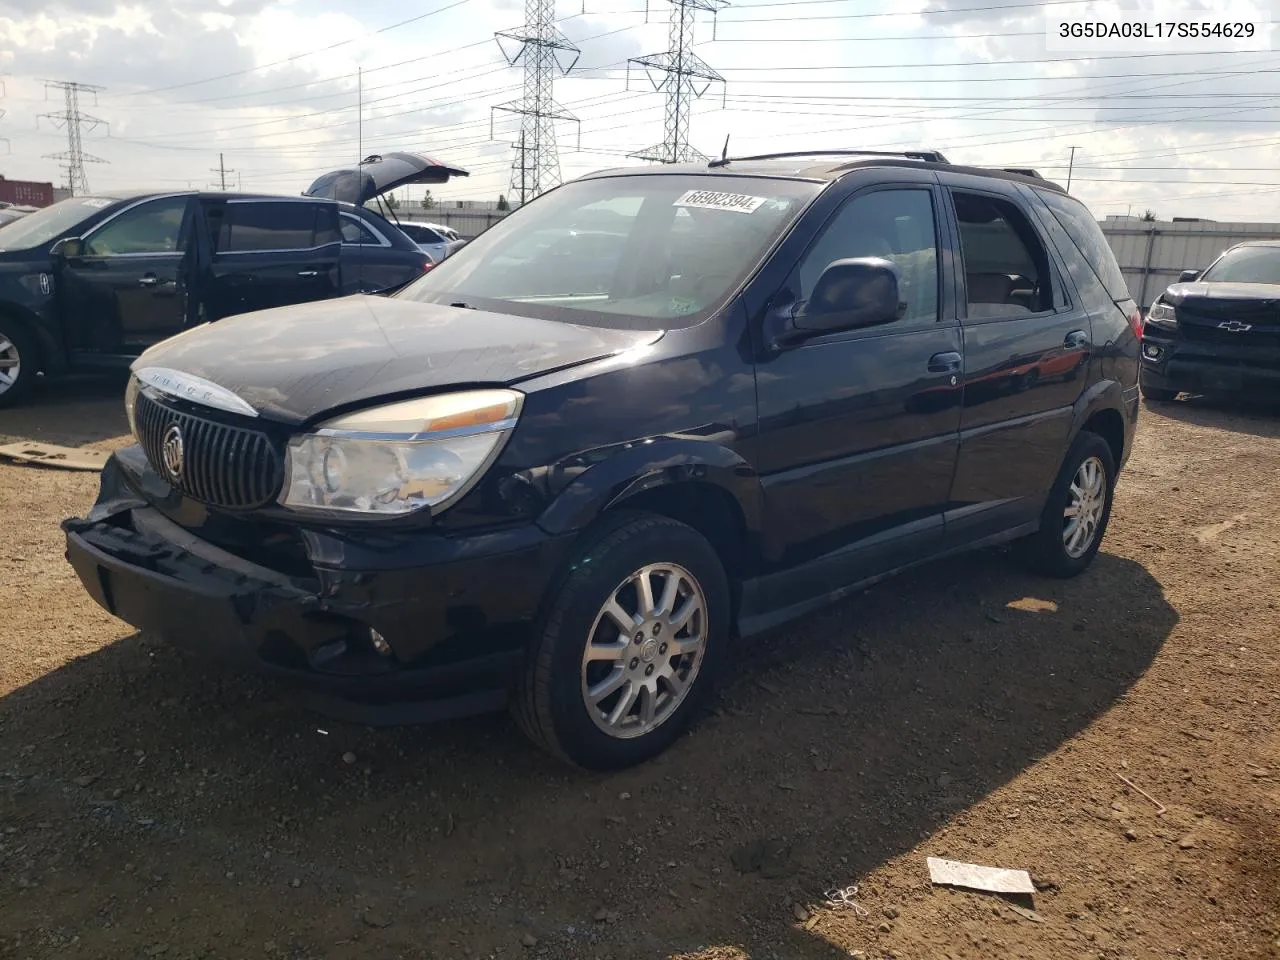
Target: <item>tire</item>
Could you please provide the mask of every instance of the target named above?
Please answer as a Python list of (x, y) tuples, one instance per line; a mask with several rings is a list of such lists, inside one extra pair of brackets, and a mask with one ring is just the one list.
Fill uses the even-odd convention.
[(0, 315), (0, 408), (16, 405), (31, 387), (36, 377), (38, 363), (36, 345), (24, 326)]
[(1145, 378), (1140, 378), (1140, 386), (1141, 392), (1144, 398), (1150, 401), (1157, 402), (1167, 402), (1175, 400), (1181, 391), (1151, 386), (1149, 386)]
[[(539, 746), (568, 763), (591, 770), (621, 769), (648, 760), (672, 745), (706, 703), (727, 647), (730, 624), (730, 590), (722, 563), (709, 542), (689, 526), (659, 515), (632, 513), (612, 518), (587, 536), (552, 591), (513, 699), (513, 711), (524, 732)], [(611, 598), (621, 607), (621, 614), (634, 616), (638, 609), (637, 575), (646, 570), (656, 615), (629, 622), (625, 638), (618, 621), (604, 611)], [(667, 611), (663, 595), (671, 577), (676, 577), (678, 593)], [(672, 641), (689, 641), (697, 632), (702, 643), (683, 654)], [(670, 613), (686, 614), (695, 609), (688, 622), (672, 629)], [(647, 704), (651, 707), (650, 723), (641, 715)], [(597, 658), (585, 660), (589, 645)], [(635, 690), (634, 702), (622, 703)], [(611, 724), (607, 713), (619, 715)], [(684, 693), (677, 696), (677, 680)]]
[[(1071, 446), (1044, 507), (1038, 531), (1018, 543), (1020, 556), (1035, 570), (1046, 576), (1068, 578), (1079, 575), (1090, 565), (1099, 549), (1109, 521), (1116, 477), (1116, 468), (1110, 447), (1099, 435), (1083, 430)], [(1066, 514), (1068, 507), (1075, 506), (1078, 510), (1082, 505), (1072, 487), (1089, 489), (1081, 472), (1090, 461), (1101, 472), (1096, 494), (1086, 497), (1084, 504), (1090, 515), (1092, 531), (1084, 542), (1073, 541)]]

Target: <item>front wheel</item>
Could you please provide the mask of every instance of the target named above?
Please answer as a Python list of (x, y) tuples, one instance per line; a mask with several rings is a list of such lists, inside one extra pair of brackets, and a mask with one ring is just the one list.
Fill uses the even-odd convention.
[(1043, 510), (1039, 531), (1019, 543), (1021, 555), (1036, 571), (1048, 576), (1067, 578), (1076, 576), (1087, 568), (1098, 551), (1109, 521), (1116, 475), (1114, 459), (1109, 444), (1096, 434), (1083, 430), (1072, 444)]
[(726, 645), (730, 621), (730, 593), (724, 568), (711, 544), (691, 527), (662, 516), (638, 514), (611, 522), (590, 537), (555, 592), (527, 662), (514, 703), (515, 716), (530, 738), (556, 756), (587, 769), (616, 769), (642, 762), (662, 752), (684, 731), (707, 699)]
[(36, 351), (24, 327), (0, 316), (0, 408), (17, 403), (30, 387), (36, 376)]

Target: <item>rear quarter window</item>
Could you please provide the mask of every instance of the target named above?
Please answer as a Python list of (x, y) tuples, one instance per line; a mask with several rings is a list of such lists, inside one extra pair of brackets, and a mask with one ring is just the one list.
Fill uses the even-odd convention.
[(1082, 203), (1068, 196), (1037, 190), (1037, 194), (1067, 234), (1085, 261), (1096, 275), (1112, 299), (1117, 302), (1131, 299), (1125, 279), (1113, 253), (1098, 223)]

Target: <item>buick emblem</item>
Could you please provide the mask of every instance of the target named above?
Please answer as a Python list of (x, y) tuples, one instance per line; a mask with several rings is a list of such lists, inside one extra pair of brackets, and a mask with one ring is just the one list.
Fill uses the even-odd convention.
[(175, 483), (181, 481), (184, 464), (184, 442), (179, 425), (175, 424), (170, 426), (163, 436), (161, 447), (161, 458), (165, 469), (171, 481)]
[(1235, 320), (1219, 323), (1217, 328), (1232, 332), (1246, 332), (1252, 329), (1252, 324), (1243, 323)]

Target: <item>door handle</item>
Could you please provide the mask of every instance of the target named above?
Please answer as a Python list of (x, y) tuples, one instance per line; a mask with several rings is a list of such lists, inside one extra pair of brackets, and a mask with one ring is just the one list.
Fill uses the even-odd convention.
[(928, 371), (932, 373), (959, 373), (961, 366), (962, 358), (958, 352), (951, 351), (935, 354), (928, 361)]
[(297, 276), (301, 278), (310, 278), (318, 276), (318, 271), (314, 270), (305, 270), (297, 272)]
[(1069, 349), (1081, 349), (1089, 346), (1089, 336), (1084, 330), (1075, 330), (1068, 333), (1064, 340), (1064, 346)]
[(138, 280), (138, 285), (146, 287), (151, 287), (155, 286), (159, 283), (159, 279), (153, 274), (146, 274)]

